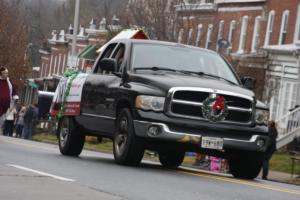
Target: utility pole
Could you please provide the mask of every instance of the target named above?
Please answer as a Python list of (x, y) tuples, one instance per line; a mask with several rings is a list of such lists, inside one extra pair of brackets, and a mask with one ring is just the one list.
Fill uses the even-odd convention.
[(297, 54), (298, 52), (298, 78), (297, 82), (298, 80), (297, 87), (297, 98), (296, 105), (299, 105), (300, 103), (300, 53), (298, 50)]
[(77, 35), (78, 28), (79, 14), (80, 4), (80, 0), (76, 0), (75, 6), (74, 23), (74, 27), (73, 36), (71, 54), (72, 59), (71, 64), (72, 62), (72, 67), (76, 67), (76, 51)]

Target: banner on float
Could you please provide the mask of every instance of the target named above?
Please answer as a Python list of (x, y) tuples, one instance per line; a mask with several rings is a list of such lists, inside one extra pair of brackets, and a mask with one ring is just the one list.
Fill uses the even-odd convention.
[[(81, 73), (72, 81), (69, 94), (66, 99), (66, 101), (64, 104), (64, 111), (63, 115), (71, 116), (75, 116), (80, 114), (80, 105), (82, 94), (83, 86), (87, 77), (88, 74), (82, 73)], [(56, 89), (53, 99), (50, 111), (50, 115), (54, 116), (58, 115), (59, 112), (64, 99), (67, 87), (70, 81), (70, 79), (65, 77), (60, 80), (60, 81)]]

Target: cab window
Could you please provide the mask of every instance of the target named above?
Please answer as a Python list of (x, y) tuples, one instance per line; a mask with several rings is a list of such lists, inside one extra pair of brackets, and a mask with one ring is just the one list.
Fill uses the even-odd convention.
[(120, 70), (124, 62), (125, 49), (125, 45), (122, 43), (120, 43), (117, 48), (114, 52), (112, 58), (116, 60), (117, 61), (117, 65), (118, 69), (117, 71), (121, 71)]
[(100, 61), (104, 58), (109, 58), (116, 47), (117, 45), (117, 43), (113, 43), (109, 45), (105, 48), (105, 49), (103, 53), (101, 55), (100, 59), (98, 60), (96, 68), (94, 72), (97, 73), (101, 73), (101, 70), (99, 65)]

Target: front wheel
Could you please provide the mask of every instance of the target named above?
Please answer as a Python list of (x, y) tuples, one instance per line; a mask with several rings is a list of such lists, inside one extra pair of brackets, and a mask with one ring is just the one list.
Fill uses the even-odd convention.
[(181, 165), (184, 159), (185, 153), (186, 152), (159, 152), (159, 157), (160, 163), (161, 163), (163, 167), (170, 168), (176, 168)]
[(247, 179), (253, 179), (257, 177), (261, 169), (263, 161), (264, 155), (263, 153), (259, 152), (244, 152), (246, 153), (239, 154), (239, 156), (229, 159), (229, 163), (230, 171), (234, 177), (238, 178)]
[(85, 140), (85, 136), (79, 132), (73, 117), (63, 117), (60, 121), (58, 127), (58, 143), (61, 154), (71, 156), (78, 156), (82, 151), (84, 144)]
[(139, 164), (144, 154), (144, 148), (140, 139), (135, 136), (134, 130), (133, 119), (130, 111), (128, 108), (124, 108), (119, 114), (117, 120), (117, 130), (113, 143), (113, 152), (115, 160), (118, 164), (135, 166)]

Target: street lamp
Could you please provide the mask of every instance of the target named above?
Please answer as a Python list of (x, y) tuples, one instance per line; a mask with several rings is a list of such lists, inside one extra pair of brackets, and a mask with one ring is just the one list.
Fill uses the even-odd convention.
[(298, 105), (300, 101), (300, 51), (298, 50), (297, 54), (298, 52), (298, 78), (297, 82), (298, 80), (297, 87), (297, 100), (296, 98), (297, 102), (296, 100), (297, 104), (295, 105)]
[(69, 66), (75, 68), (76, 66), (76, 51), (77, 35), (78, 28), (79, 12), (80, 4), (80, 0), (76, 0), (75, 6), (74, 23), (74, 27), (72, 43), (71, 56), (69, 57), (70, 61), (69, 64), (72, 66)]

